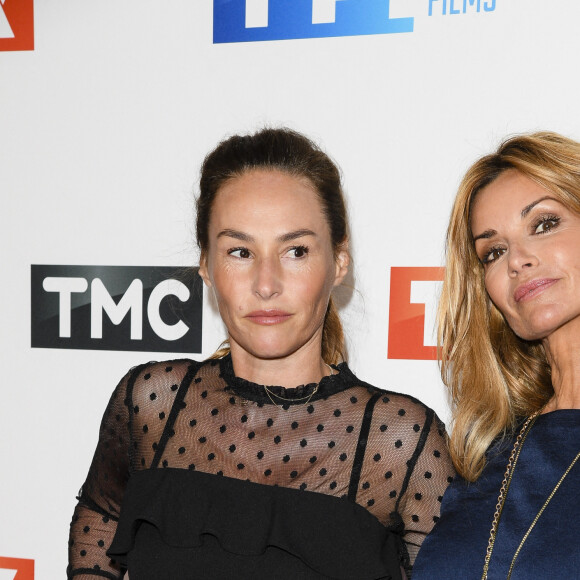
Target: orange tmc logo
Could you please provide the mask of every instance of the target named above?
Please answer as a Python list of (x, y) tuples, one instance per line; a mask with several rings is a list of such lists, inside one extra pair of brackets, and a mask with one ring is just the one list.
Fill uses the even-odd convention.
[(3, 580), (34, 580), (34, 560), (3, 557), (0, 557), (0, 578)]
[(0, 51), (26, 51), (34, 49), (34, 30), (33, 7), (33, 0), (0, 0)]
[(440, 267), (391, 267), (389, 318), (388, 359), (436, 360), (437, 356), (436, 342), (434, 337), (435, 329), (435, 312), (440, 287), (443, 277), (444, 269)]

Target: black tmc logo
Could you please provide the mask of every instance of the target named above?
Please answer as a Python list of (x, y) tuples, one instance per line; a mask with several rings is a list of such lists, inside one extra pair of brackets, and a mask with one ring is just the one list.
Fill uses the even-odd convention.
[(82, 349), (190, 353), (200, 353), (202, 345), (202, 299), (203, 285), (195, 267), (187, 270), (168, 267), (37, 265), (31, 265), (31, 346), (38, 348)]

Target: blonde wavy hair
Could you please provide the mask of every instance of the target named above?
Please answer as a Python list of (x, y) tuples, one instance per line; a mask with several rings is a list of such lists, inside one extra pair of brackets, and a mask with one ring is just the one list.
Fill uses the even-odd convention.
[(515, 136), (504, 141), (495, 152), (480, 159), (469, 168), (459, 187), (452, 211), (446, 239), (446, 270), (438, 313), (438, 336), (441, 375), (451, 394), (453, 423), (450, 445), (451, 456), (458, 472), (468, 481), (476, 481), (485, 466), (485, 453), (492, 441), (513, 430), (520, 419), (541, 408), (552, 396), (551, 372), (542, 343), (522, 340), (512, 331), (501, 313), (490, 300), (485, 287), (483, 267), (477, 257), (471, 231), (471, 210), (475, 196), (507, 169), (517, 170), (541, 186), (570, 210), (580, 214), (580, 143), (552, 132), (539, 132), (531, 134)]

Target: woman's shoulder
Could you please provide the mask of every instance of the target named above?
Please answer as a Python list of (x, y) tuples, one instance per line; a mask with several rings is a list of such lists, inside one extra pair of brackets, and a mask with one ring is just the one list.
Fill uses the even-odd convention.
[(429, 485), (433, 485), (436, 481), (440, 482), (442, 492), (454, 473), (448, 453), (445, 426), (432, 409), (414, 396), (388, 389), (384, 389), (365, 384), (371, 395), (370, 401), (374, 400), (372, 419), (368, 433), (367, 445), (374, 450), (368, 455), (374, 458), (389, 457), (393, 464), (406, 466), (406, 473), (409, 478), (412, 473), (418, 473), (420, 479), (430, 480)]
[(399, 392), (394, 390), (377, 387), (359, 379), (357, 379), (358, 384), (366, 388), (372, 394), (375, 401), (373, 413), (374, 416), (387, 416), (395, 418), (401, 423), (408, 423), (408, 422), (424, 424), (427, 419), (430, 423), (434, 421), (438, 428), (444, 429), (444, 425), (439, 419), (433, 410), (417, 398), (411, 395)]
[(374, 413), (376, 420), (390, 421), (391, 426), (400, 433), (412, 433), (418, 437), (425, 437), (430, 433), (445, 437), (445, 426), (433, 410), (421, 401), (410, 395), (388, 390), (377, 389), (381, 394), (376, 404)]
[(133, 407), (139, 410), (142, 405), (149, 405), (154, 401), (169, 402), (174, 400), (182, 384), (191, 382), (203, 367), (214, 368), (216, 362), (212, 360), (198, 361), (186, 358), (159, 361), (150, 361), (131, 368), (122, 379), (121, 383), (124, 388), (126, 397)]
[(149, 361), (132, 367), (127, 374), (129, 375), (134, 374), (141, 376), (149, 375), (147, 381), (154, 375), (158, 377), (171, 377), (185, 373), (191, 368), (198, 368), (211, 361), (198, 361), (188, 358), (179, 358), (157, 361)]

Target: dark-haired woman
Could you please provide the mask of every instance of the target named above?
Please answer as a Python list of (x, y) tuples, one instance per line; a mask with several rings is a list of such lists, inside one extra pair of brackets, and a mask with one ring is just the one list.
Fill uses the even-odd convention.
[(442, 425), (432, 411), (413, 398), (375, 388), (359, 380), (342, 360), (344, 353), (342, 327), (330, 294), (347, 273), (349, 261), (346, 213), (338, 169), (322, 151), (302, 135), (283, 129), (267, 129), (250, 136), (235, 136), (221, 143), (203, 162), (196, 230), (201, 251), (200, 275), (216, 299), (230, 345), (205, 362), (178, 360), (143, 365), (131, 370), (115, 389), (102, 423), (98, 446), (71, 524), (68, 577), (80, 578), (121, 578), (127, 568), (132, 579), (230, 578), (257, 579), (401, 579), (410, 571), (417, 549), (439, 515), (439, 501), (453, 472), (447, 453)]

